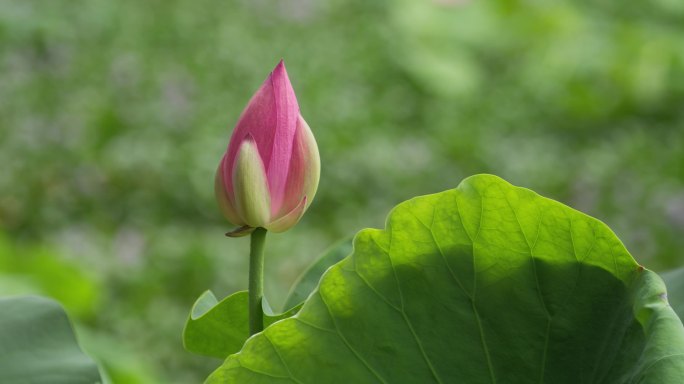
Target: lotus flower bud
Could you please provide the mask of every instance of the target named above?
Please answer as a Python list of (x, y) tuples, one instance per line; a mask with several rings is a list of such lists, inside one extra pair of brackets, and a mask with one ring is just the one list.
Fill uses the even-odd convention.
[(250, 101), (240, 117), (231, 137), (227, 150), (218, 167), (215, 183), (215, 191), (218, 203), (225, 217), (234, 224), (242, 227), (238, 234), (245, 234), (258, 227), (262, 227), (274, 232), (282, 232), (295, 225), (311, 203), (317, 190), (320, 173), (320, 160), (316, 142), (309, 127), (300, 114), (298, 103), (282, 59)]

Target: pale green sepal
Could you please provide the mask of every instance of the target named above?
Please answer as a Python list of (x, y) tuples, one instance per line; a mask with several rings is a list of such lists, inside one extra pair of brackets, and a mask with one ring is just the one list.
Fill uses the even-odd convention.
[(263, 227), (270, 221), (270, 195), (264, 166), (255, 143), (250, 137), (244, 140), (239, 149), (235, 162), (233, 174), (233, 186), (236, 205), (236, 209), (246, 224), (251, 227)]

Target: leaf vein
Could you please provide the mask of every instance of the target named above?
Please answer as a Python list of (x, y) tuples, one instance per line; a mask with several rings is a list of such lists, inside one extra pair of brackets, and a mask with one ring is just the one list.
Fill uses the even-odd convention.
[(276, 375), (266, 372), (261, 371), (244, 365), (240, 360), (236, 360), (239, 366), (240, 367), (256, 374), (270, 377), (280, 379), (291, 379), (290, 377), (286, 376), (282, 376)]
[(305, 321), (301, 318), (297, 316), (294, 316), (290, 318), (292, 318), (301, 323), (318, 330), (335, 334), (337, 334), (338, 333), (334, 330), (327, 329), (316, 325), (307, 321)]
[(496, 379), (491, 358), (485, 338), (484, 331), (479, 313), (476, 304), (477, 272), (476, 261), (475, 246), (480, 234), (482, 226), (484, 213), (484, 197), (476, 189), (475, 191), (480, 199), (480, 205), (481, 207), (478, 227), (475, 235), (472, 239), (473, 278), (473, 300), (471, 301), (471, 305), (474, 312), (480, 335), (481, 342), (483, 347), (483, 351), (485, 355), (489, 373), (492, 383), (496, 384)]
[(324, 295), (318, 290), (318, 293), (321, 298), (322, 302), (326, 308), (328, 312), (335, 327), (336, 331), (340, 338), (343, 342), (357, 359), (382, 383), (387, 384), (387, 383), (372, 367), (351, 345), (342, 333), (331, 310), (329, 305), (325, 299)]
[(262, 334), (272, 347), (278, 357), (279, 358), (292, 381), (293, 381), (299, 384), (304, 384), (294, 376), (287, 363), (276, 346), (273, 342), (269, 337), (267, 333), (268, 332), (263, 332)]
[(437, 383), (441, 384), (442, 382), (429, 357), (425, 351), (422, 343), (415, 331), (405, 311), (405, 306), (403, 293), (399, 281), (396, 269), (393, 262), (391, 255), (392, 236), (392, 232), (389, 232), (389, 249), (387, 254), (397, 285), (400, 298), (401, 308), (400, 312), (404, 320), (421, 352), (422, 356), (430, 370), (434, 379), (435, 379)]
[(684, 353), (676, 353), (678, 354), (673, 354), (664, 356), (657, 359), (646, 367), (643, 372), (643, 374), (644, 374), (653, 367), (662, 361), (668, 359), (675, 357), (684, 357)]
[(465, 289), (463, 285), (448, 262), (446, 256), (436, 238), (433, 229), (435, 214), (435, 209), (433, 205), (432, 219), (429, 227), (421, 221), (414, 215), (422, 225), (426, 227), (430, 234), (435, 245), (440, 253), (441, 257), (445, 264), (452, 277), (459, 287), (468, 298), (471, 300), (473, 299)]

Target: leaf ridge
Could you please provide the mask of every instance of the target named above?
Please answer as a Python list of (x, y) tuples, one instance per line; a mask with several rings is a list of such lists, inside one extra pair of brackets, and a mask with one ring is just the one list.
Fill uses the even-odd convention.
[(479, 313), (477, 309), (476, 304), (474, 300), (472, 300), (471, 305), (474, 312), (480, 335), (481, 342), (482, 344), (489, 370), (491, 381), (495, 384), (496, 380), (490, 355), (486, 342), (484, 335), (484, 331), (482, 325)]
[(469, 233), (465, 225), (465, 223), (461, 214), (461, 211), (459, 203), (459, 195), (455, 200), (456, 209), (459, 219), (458, 221), (461, 225), (467, 237), (468, 237), (472, 244), (474, 243), (473, 238)]
[(414, 217), (416, 217), (421, 224), (426, 227), (430, 234), (434, 243), (438, 250), (448, 270), (456, 283), (466, 296), (468, 299), (473, 300), (473, 299), (470, 295), (465, 289), (463, 285), (451, 267), (441, 246), (438, 242), (435, 236), (433, 229), (435, 213), (435, 209), (433, 205), (432, 219), (429, 227), (421, 221), (415, 214), (416, 213), (411, 212)]
[(389, 231), (389, 235), (388, 256), (390, 263), (397, 285), (400, 298), (401, 308), (401, 313), (403, 318), (420, 350), (422, 355), (432, 374), (436, 381), (441, 384), (442, 382), (432, 363), (430, 359), (427, 355), (420, 339), (416, 333), (405, 311), (404, 300), (404, 296), (399, 281), (394, 263), (391, 256), (391, 249), (393, 232)]
[(531, 247), (530, 247), (531, 252), (535, 249), (540, 235), (541, 229), (541, 225), (543, 221), (543, 219), (545, 215), (545, 210), (540, 210), (539, 215), (539, 219), (538, 219), (536, 232), (535, 239)]
[(537, 232), (534, 244), (531, 244), (524, 230), (517, 213), (513, 207), (509, 199), (503, 191), (500, 192), (509, 207), (515, 218), (521, 233), (529, 249), (529, 253), (530, 257), (537, 290), (537, 295), (547, 319), (544, 344), (542, 354), (539, 383), (542, 384), (544, 381), (546, 364), (551, 327), (553, 317), (550, 313), (546, 305), (543, 295), (539, 278), (534, 252), (534, 248), (538, 239), (542, 220), (542, 213), (540, 216), (537, 226)]
[(673, 354), (664, 356), (657, 359), (647, 366), (643, 371), (643, 375), (654, 366), (661, 362), (661, 361), (669, 359), (675, 357), (684, 357), (684, 353), (676, 353), (678, 354)]
[(395, 310), (401, 313), (401, 309), (392, 304), (389, 299), (384, 296), (373, 287), (361, 274), (356, 266), (356, 258), (353, 259), (354, 266), (354, 270), (355, 274), (359, 277), (362, 282), (384, 302), (389, 306)]
[[(602, 342), (599, 351), (598, 356), (604, 356), (604, 352), (609, 341), (611, 337), (605, 337)], [(610, 369), (614, 363), (618, 353), (613, 353), (610, 357), (610, 363), (604, 374), (609, 373)], [(616, 313), (612, 316), (609, 329), (612, 330), (620, 315)], [(591, 375), (590, 383), (594, 382), (594, 379), (597, 373), (597, 369), (599, 364), (595, 364), (594, 368)], [(602, 379), (598, 381), (599, 383), (603, 382), (603, 377), (600, 378)], [(621, 342), (624, 339), (624, 334), (622, 334)]]
[(278, 379), (290, 379), (289, 377), (276, 375), (266, 372), (255, 369), (251, 367), (246, 366), (239, 360), (237, 360), (238, 365), (242, 368), (249, 371), (257, 374), (275, 378)]
[(615, 275), (618, 276), (619, 276), (619, 272), (618, 267), (616, 256), (615, 256), (612, 244), (609, 247), (612, 259), (614, 263), (615, 271)]
[(559, 311), (563, 309), (567, 303), (570, 297), (572, 297), (579, 283), (579, 281), (582, 272), (583, 262), (586, 258), (593, 250), (598, 241), (595, 235), (595, 229), (596, 228), (592, 227), (592, 238), (593, 240), (589, 248), (581, 260), (578, 258), (577, 251), (575, 245), (574, 235), (572, 229), (572, 225), (573, 221), (572, 218), (569, 218), (569, 233), (570, 239), (573, 249), (573, 253), (578, 265), (578, 271), (574, 283), (573, 287), (563, 303), (559, 308)]
[[(484, 331), (479, 313), (477, 309), (476, 302), (477, 275), (475, 247), (481, 231), (484, 213), (484, 198), (476, 189), (475, 191), (480, 200), (480, 208), (481, 206), (478, 228), (475, 235), (471, 240), (472, 244), (473, 274), (473, 298), (471, 301), (471, 306), (475, 315), (476, 320), (480, 334), (480, 337), (486, 359), (491, 380), (493, 384), (496, 384), (496, 379), (491, 358), (484, 334)], [(460, 209), (457, 205), (457, 207), (460, 217)]]
[(292, 316), (292, 318), (301, 323), (315, 329), (326, 332), (336, 334), (338, 333), (336, 331), (320, 327), (302, 319), (298, 314)]

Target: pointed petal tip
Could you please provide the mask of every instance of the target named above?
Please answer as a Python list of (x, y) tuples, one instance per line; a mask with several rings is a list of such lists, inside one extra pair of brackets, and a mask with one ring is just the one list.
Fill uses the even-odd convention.
[(281, 81), (283, 80), (289, 84), (290, 82), (285, 65), (283, 59), (281, 59), (270, 74), (270, 78), (274, 80)]

